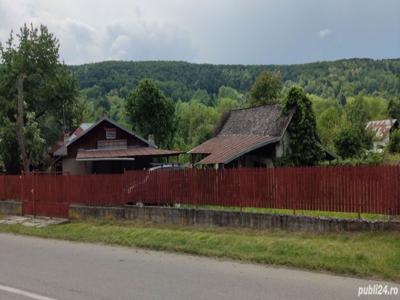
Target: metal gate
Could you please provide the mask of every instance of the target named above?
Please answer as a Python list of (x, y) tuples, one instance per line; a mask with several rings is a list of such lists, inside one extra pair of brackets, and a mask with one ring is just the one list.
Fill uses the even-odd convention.
[(35, 172), (28, 175), (22, 175), (21, 180), (22, 211), (23, 216), (24, 215), (43, 216), (48, 217), (69, 218), (69, 203), (64, 201), (63, 200), (62, 190), (60, 184), (63, 184), (62, 175)]

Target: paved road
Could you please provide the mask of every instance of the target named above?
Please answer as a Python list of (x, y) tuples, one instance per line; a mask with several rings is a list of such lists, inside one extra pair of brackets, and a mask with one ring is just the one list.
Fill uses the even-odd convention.
[(340, 277), (324, 274), (224, 261), (191, 256), (116, 247), (66, 242), (0, 234), (0, 300), (19, 300), (86, 299), (177, 299), (298, 299), (357, 299), (358, 287), (375, 283), (371, 281)]

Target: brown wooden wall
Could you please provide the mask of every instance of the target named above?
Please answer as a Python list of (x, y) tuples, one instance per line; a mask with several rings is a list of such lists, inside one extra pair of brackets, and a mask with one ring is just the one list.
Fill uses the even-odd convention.
[(106, 140), (106, 135), (105, 128), (116, 128), (116, 139), (126, 139), (128, 146), (146, 146), (147, 144), (117, 127), (108, 122), (105, 120), (100, 124), (78, 140), (68, 148), (68, 158), (75, 158), (79, 148), (88, 149), (97, 149), (97, 140)]

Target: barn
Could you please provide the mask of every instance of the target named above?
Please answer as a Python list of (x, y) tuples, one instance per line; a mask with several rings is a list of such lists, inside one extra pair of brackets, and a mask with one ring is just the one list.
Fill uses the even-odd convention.
[(272, 167), (274, 159), (281, 157), (288, 153), (289, 149), (289, 142), (290, 138), (287, 129), (292, 119), (294, 111), (284, 114), (280, 105), (274, 104), (234, 110), (222, 116), (216, 130), (215, 136), (189, 151), (193, 164), (198, 166), (218, 168), (243, 167)]

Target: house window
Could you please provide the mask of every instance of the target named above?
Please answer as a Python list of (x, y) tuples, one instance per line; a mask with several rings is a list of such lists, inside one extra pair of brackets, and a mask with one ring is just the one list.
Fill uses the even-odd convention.
[(106, 139), (116, 139), (116, 128), (105, 128), (106, 134)]

